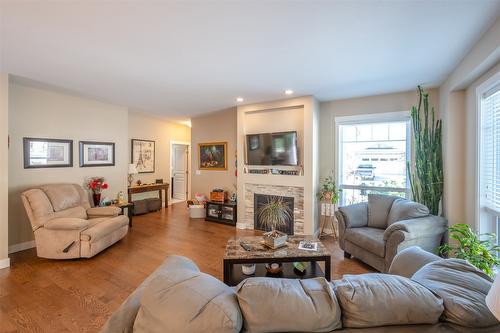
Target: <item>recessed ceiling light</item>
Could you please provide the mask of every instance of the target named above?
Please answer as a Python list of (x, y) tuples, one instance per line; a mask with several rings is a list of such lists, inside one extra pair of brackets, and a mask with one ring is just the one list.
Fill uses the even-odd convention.
[(241, 97), (237, 97), (236, 100), (238, 102), (242, 102), (245, 100)]
[(286, 91), (285, 89), (285, 94), (288, 95), (289, 95), (293, 94), (293, 90), (287, 89)]

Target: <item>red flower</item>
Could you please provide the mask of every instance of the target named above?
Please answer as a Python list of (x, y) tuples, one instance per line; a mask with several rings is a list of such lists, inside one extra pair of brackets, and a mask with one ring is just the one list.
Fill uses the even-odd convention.
[(107, 183), (103, 183), (101, 187), (103, 189), (108, 189), (108, 184)]

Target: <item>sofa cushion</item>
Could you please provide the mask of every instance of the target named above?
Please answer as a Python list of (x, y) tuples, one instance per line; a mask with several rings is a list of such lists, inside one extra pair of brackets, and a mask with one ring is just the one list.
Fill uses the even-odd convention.
[(384, 229), (387, 227), (388, 216), (394, 201), (397, 197), (393, 196), (384, 195), (378, 194), (368, 194), (368, 226), (370, 227)]
[(341, 327), (339, 306), (330, 284), (323, 278), (318, 278), (301, 280), (295, 279), (284, 279), (258, 278), (248, 278), (236, 287), (238, 300), (244, 319), (244, 327), (246, 332), (327, 332)]
[(415, 282), (401, 276), (373, 273), (360, 275), (344, 275), (344, 279), (334, 282), (335, 290), (342, 312), (342, 322), (344, 327), (355, 328), (412, 324), (432, 324), (437, 323), (443, 311), (443, 301), (426, 288)]
[(439, 260), (443, 260), (442, 258), (434, 254), (424, 250), (417, 246), (412, 246), (401, 251), (396, 254), (389, 268), (388, 273), (389, 274), (397, 275), (405, 277), (410, 278), (414, 275), (414, 273), (427, 264)]
[(141, 300), (141, 305), (134, 324), (134, 333), (193, 332), (240, 332), (242, 325), (242, 318), (235, 293), (232, 289), (210, 275), (189, 269), (174, 269), (156, 277), (145, 287)]
[(55, 213), (54, 212), (54, 217), (59, 218), (74, 218), (87, 219), (88, 217), (85, 208), (84, 208), (80, 206), (75, 207), (59, 211)]
[(78, 190), (74, 184), (53, 184), (40, 187), (44, 191), (51, 203), (55, 212), (63, 210), (81, 205), (81, 201), (80, 194)]
[[(92, 226), (85, 230), (81, 231), (81, 240), (86, 241), (96, 241), (103, 237), (124, 226), (128, 225), (128, 219), (125, 215), (122, 215), (111, 218), (108, 219)], [(91, 220), (88, 220), (90, 224)]]
[(37, 227), (42, 225), (49, 219), (53, 217), (54, 211), (51, 203), (49, 199), (43, 191), (39, 189), (32, 189), (22, 193), (23, 202), (26, 206), (26, 202), (29, 206), (29, 207), (25, 207), (27, 212), (30, 217), (31, 222), (36, 225), (32, 227)]
[(342, 214), (344, 218), (348, 228), (364, 227), (368, 225), (368, 207), (366, 202), (362, 202), (364, 203), (360, 203), (347, 206), (339, 207), (339, 210)]
[(446, 259), (432, 262), (424, 266), (413, 275), (412, 279), (431, 290), (443, 299), (445, 308), (442, 319), (449, 322), (468, 327), (486, 327), (498, 324), (499, 322), (488, 309), (485, 302), (485, 298), (492, 284), (491, 278), (464, 260), (458, 259)]
[(396, 198), (393, 203), (390, 210), (387, 221), (388, 225), (390, 225), (396, 222), (403, 220), (415, 218), (424, 217), (429, 215), (429, 209), (425, 205), (402, 198)]
[(370, 252), (378, 256), (383, 258), (385, 255), (385, 242), (383, 238), (384, 230), (379, 229), (375, 228), (365, 227), (360, 228), (347, 229), (345, 233), (345, 239)]

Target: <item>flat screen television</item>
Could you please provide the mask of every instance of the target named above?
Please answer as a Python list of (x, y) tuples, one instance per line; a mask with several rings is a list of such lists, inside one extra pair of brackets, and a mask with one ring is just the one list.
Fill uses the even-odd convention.
[(246, 149), (247, 165), (262, 165), (266, 166), (271, 165), (294, 166), (298, 164), (297, 132), (293, 131), (288, 132), (251, 134), (246, 136)]

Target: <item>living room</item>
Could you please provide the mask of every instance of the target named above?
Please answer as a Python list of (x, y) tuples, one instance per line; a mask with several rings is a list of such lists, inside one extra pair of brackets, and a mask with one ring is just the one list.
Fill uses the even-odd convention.
[(0, 134), (5, 144), (0, 146), (0, 332), (165, 332), (500, 332), (499, 246), (500, 222), (500, 0), (356, 1), (209, 2), (189, 1), (101, 2), (4, 1), (0, 3)]

